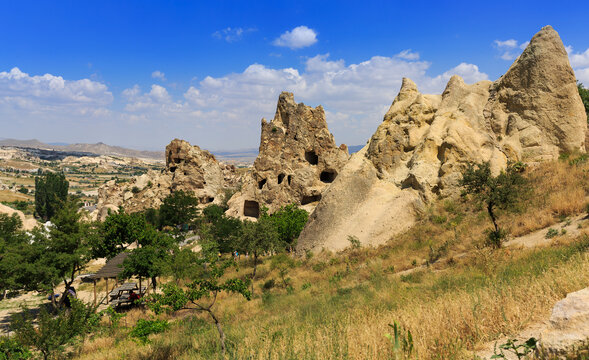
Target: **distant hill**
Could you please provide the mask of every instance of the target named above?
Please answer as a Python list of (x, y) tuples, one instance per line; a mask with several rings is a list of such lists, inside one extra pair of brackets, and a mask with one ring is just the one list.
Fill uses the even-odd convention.
[(154, 151), (146, 151), (130, 149), (117, 146), (111, 146), (101, 142), (94, 144), (87, 144), (81, 143), (65, 145), (47, 144), (35, 139), (26, 140), (8, 139), (0, 140), (0, 146), (13, 146), (62, 151), (71, 152), (80, 152), (91, 153), (99, 155), (104, 155), (153, 159), (163, 160), (164, 156), (164, 152)]

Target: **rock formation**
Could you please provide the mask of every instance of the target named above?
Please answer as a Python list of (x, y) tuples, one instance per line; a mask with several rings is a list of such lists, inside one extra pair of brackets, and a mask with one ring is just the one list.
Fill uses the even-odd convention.
[(261, 206), (265, 206), (272, 212), (287, 204), (296, 203), (311, 211), (320, 199), (325, 188), (337, 178), (339, 173), (349, 156), (346, 145), (336, 146), (333, 136), (328, 129), (323, 108), (319, 106), (314, 109), (301, 103), (295, 103), (293, 93), (284, 92), (279, 95), (276, 113), (271, 123), (262, 118), (259, 154), (254, 163), (253, 169), (244, 181), (241, 191), (235, 194), (229, 202), (228, 215), (239, 217), (245, 216), (258, 217)]
[(452, 76), (442, 95), (422, 95), (411, 80), (404, 79), (400, 91), (377, 130), (363, 150), (354, 155), (331, 186), (325, 192), (299, 239), (299, 249), (328, 249), (339, 250), (348, 246), (347, 236), (354, 235), (364, 244), (380, 244), (414, 224), (416, 215), (429, 202), (439, 196), (447, 196), (456, 192), (461, 173), (467, 163), (489, 161), (494, 172), (498, 173), (510, 161), (532, 162), (555, 159), (563, 152), (584, 152), (587, 127), (585, 111), (577, 90), (575, 77), (560, 37), (552, 27), (546, 26), (533, 37), (526, 49), (503, 76), (495, 82), (483, 81), (468, 86), (459, 76)]
[(586, 344), (589, 340), (589, 287), (579, 291), (567, 294), (566, 298), (555, 304), (547, 328), (543, 330), (540, 339), (540, 346), (541, 350), (553, 356), (560, 356), (563, 358), (568, 353), (573, 351)]
[(123, 206), (127, 212), (135, 212), (159, 207), (165, 197), (177, 190), (182, 190), (193, 194), (200, 199), (201, 204), (218, 203), (224, 201), (225, 189), (234, 188), (238, 186), (240, 179), (234, 166), (224, 164), (217, 161), (214, 156), (207, 151), (191, 145), (186, 141), (175, 139), (166, 147), (166, 169), (160, 173), (152, 170), (125, 183), (117, 183), (114, 179), (99, 188), (97, 210), (93, 213), (95, 218), (102, 220), (107, 216), (109, 210), (118, 210), (119, 206)]

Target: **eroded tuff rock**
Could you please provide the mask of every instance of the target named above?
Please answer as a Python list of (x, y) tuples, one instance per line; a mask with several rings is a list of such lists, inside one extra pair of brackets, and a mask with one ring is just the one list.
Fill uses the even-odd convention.
[(540, 340), (540, 348), (545, 352), (551, 355), (564, 357), (567, 353), (574, 351), (589, 341), (589, 287), (579, 291), (567, 294), (566, 298), (556, 303), (553, 309), (548, 326), (542, 332)]
[(117, 184), (114, 179), (99, 188), (97, 210), (93, 213), (95, 218), (102, 220), (106, 218), (109, 209), (117, 211), (119, 206), (123, 206), (127, 212), (136, 212), (159, 207), (164, 199), (174, 191), (181, 190), (192, 193), (200, 200), (201, 204), (218, 203), (223, 201), (225, 189), (236, 188), (242, 179), (237, 175), (235, 167), (218, 162), (212, 154), (183, 140), (174, 139), (166, 148), (166, 169), (161, 172), (153, 171), (134, 178), (130, 182)]
[(534, 36), (525, 50), (504, 75), (495, 82), (483, 81), (468, 86), (459, 76), (452, 76), (442, 95), (422, 95), (411, 80), (405, 78), (399, 93), (366, 147), (352, 158), (341, 171), (340, 175), (324, 194), (299, 239), (299, 249), (328, 249), (339, 250), (348, 246), (347, 236), (354, 235), (364, 244), (380, 244), (414, 224), (416, 215), (429, 202), (439, 196), (451, 195), (457, 191), (461, 173), (467, 163), (489, 161), (493, 172), (498, 173), (510, 161), (532, 162), (555, 159), (563, 152), (585, 151), (586, 117), (566, 51), (556, 31), (548, 25)]
[(320, 106), (312, 108), (301, 103), (295, 103), (293, 93), (283, 92), (279, 97), (275, 118), (270, 122), (262, 119), (259, 153), (253, 168), (244, 181), (241, 191), (235, 194), (229, 202), (228, 215), (239, 217), (245, 216), (258, 217), (260, 206), (265, 206), (272, 212), (287, 204), (296, 203), (311, 211), (320, 199), (325, 188), (336, 179), (341, 169), (349, 157), (346, 145), (336, 146), (333, 136), (328, 129), (323, 108)]

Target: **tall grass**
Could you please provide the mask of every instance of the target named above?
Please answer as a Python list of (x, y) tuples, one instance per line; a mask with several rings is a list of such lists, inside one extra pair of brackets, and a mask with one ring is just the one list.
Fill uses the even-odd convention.
[[(296, 268), (290, 271), (294, 293), (278, 288), (262, 291), (261, 284), (279, 276), (267, 261), (260, 266), (255, 298), (249, 302), (231, 297), (223, 299), (220, 311), (228, 341), (228, 359), (393, 359), (390, 341), (383, 335), (391, 332), (389, 325), (395, 321), (411, 331), (418, 359), (472, 359), (473, 352), (489, 341), (515, 334), (534, 322), (547, 318), (553, 305), (568, 293), (589, 286), (589, 237), (584, 234), (576, 239), (564, 238), (550, 247), (527, 250), (491, 250), (481, 247), (484, 231), (490, 224), (484, 212), (474, 207), (464, 198), (435, 203), (415, 227), (378, 248), (351, 249), (339, 254), (324, 252), (309, 259), (299, 259)], [(588, 181), (587, 164), (571, 165), (567, 162), (554, 162), (540, 165), (526, 173), (534, 192), (515, 214), (502, 214), (500, 222), (516, 236), (551, 225), (563, 218), (584, 212)], [(150, 344), (140, 345), (124, 336), (125, 328), (118, 336), (98, 337), (83, 346), (80, 359), (218, 359), (220, 352), (216, 330), (206, 319), (186, 312), (171, 320), (174, 325), (166, 334), (154, 335)], [(435, 251), (446, 252), (439, 262), (402, 275), (396, 273), (428, 263)], [(243, 260), (239, 266), (242, 274), (251, 270)], [(470, 256), (459, 257), (466, 251)]]

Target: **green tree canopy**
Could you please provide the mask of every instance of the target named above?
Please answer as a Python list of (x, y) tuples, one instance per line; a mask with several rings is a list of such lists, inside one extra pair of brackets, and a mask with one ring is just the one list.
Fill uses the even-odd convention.
[(198, 209), (197, 207), (199, 203), (198, 199), (192, 195), (181, 190), (175, 191), (163, 200), (159, 210), (160, 227), (169, 226), (175, 227), (185, 225), (190, 225), (194, 221), (198, 214)]
[(501, 172), (496, 176), (492, 176), (489, 162), (479, 164), (470, 163), (462, 174), (461, 185), (465, 188), (466, 193), (474, 195), (475, 199), (486, 206), (490, 218), (493, 224), (494, 228), (489, 234), (489, 238), (490, 244), (496, 247), (500, 247), (505, 234), (499, 226), (497, 222), (496, 209), (506, 210), (511, 208), (517, 203), (519, 198), (526, 193), (524, 188), (525, 180), (520, 173), (522, 167), (509, 164), (506, 170)]
[(69, 187), (69, 183), (66, 179), (64, 173), (58, 173), (46, 172), (45, 174), (35, 177), (35, 210), (38, 217), (45, 221), (50, 220), (61, 206), (62, 203), (66, 201)]
[(91, 254), (93, 258), (105, 258), (110, 259), (126, 249), (131, 244), (135, 242), (141, 242), (145, 235), (148, 224), (144, 215), (139, 213), (127, 214), (122, 207), (118, 212), (110, 214), (103, 223), (99, 224), (97, 234), (91, 238)]
[(281, 208), (270, 216), (270, 218), (278, 233), (279, 237), (278, 241), (289, 247), (294, 247), (298, 238), (308, 219), (308, 213), (303, 209), (298, 208), (297, 204), (291, 204)]
[(585, 88), (583, 84), (579, 82), (577, 82), (579, 94), (584, 104), (587, 116), (589, 123), (589, 89)]
[(158, 231), (150, 225), (147, 225), (144, 230), (144, 234), (138, 242), (138, 247), (133, 249), (123, 264), (123, 270), (121, 277), (127, 278), (135, 275), (152, 279), (152, 288), (157, 289), (157, 277), (163, 275), (169, 267), (169, 262), (173, 252), (177, 247), (175, 239), (168, 235)]

